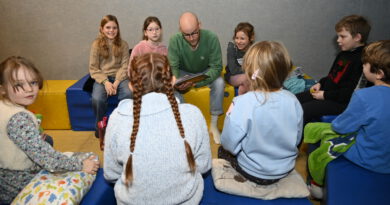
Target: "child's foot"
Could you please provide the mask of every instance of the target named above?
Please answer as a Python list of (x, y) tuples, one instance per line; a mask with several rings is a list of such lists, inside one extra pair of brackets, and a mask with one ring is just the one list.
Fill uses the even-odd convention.
[(215, 144), (219, 144), (221, 143), (220, 140), (220, 133), (217, 127), (212, 125), (210, 127), (210, 131), (213, 136), (213, 137)]
[(320, 200), (323, 198), (323, 187), (320, 186), (315, 184), (312, 181), (310, 185), (308, 185), (308, 188), (310, 192), (310, 196), (315, 199)]

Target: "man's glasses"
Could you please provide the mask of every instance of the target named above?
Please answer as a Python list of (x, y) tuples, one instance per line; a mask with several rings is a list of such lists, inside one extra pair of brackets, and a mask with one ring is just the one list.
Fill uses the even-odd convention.
[(189, 34), (185, 33), (182, 32), (183, 37), (186, 38), (194, 37), (200, 34), (198, 33), (200, 32), (198, 29), (197, 31), (195, 31)]

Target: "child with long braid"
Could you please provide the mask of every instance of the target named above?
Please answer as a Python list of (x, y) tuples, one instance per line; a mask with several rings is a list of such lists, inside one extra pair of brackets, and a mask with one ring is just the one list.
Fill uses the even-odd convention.
[(201, 174), (207, 172), (211, 167), (211, 156), (208, 131), (205, 120), (199, 109), (189, 104), (179, 104), (173, 93), (174, 80), (171, 73), (167, 57), (154, 53), (148, 53), (136, 57), (132, 60), (129, 72), (130, 88), (133, 92), (133, 99), (122, 100), (110, 117), (106, 132), (105, 140), (104, 163), (105, 177), (108, 181), (115, 182), (115, 196), (118, 204), (199, 204), (203, 194), (203, 180)]

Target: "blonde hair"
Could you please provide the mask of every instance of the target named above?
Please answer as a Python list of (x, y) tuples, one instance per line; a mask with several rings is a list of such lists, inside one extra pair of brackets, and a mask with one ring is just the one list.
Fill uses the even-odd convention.
[(130, 155), (127, 162), (125, 171), (126, 183), (127, 185), (132, 182), (133, 178), (132, 163), (132, 156), (135, 148), (137, 135), (140, 121), (140, 114), (142, 102), (142, 96), (148, 93), (153, 92), (162, 93), (166, 94), (171, 105), (174, 116), (181, 136), (185, 140), (183, 140), (186, 152), (186, 155), (189, 166), (191, 172), (194, 173), (196, 168), (195, 161), (190, 145), (185, 138), (185, 134), (181, 119), (177, 102), (174, 96), (172, 84), (172, 75), (169, 68), (169, 63), (167, 57), (163, 55), (155, 53), (147, 53), (142, 55), (134, 57), (134, 58), (131, 62), (129, 73), (129, 79), (133, 88), (133, 114), (134, 118), (132, 132), (130, 138)]
[(113, 41), (113, 55), (116, 57), (122, 55), (122, 48), (121, 50), (122, 40), (120, 34), (120, 30), (118, 21), (116, 17), (112, 15), (107, 15), (102, 18), (99, 29), (99, 34), (96, 40), (97, 40), (99, 49), (99, 55), (106, 59), (109, 57), (109, 48), (106, 36), (101, 32), (103, 28), (107, 23), (111, 21), (116, 23), (118, 31), (116, 36), (114, 40)]
[(284, 81), (290, 72), (292, 67), (291, 60), (286, 48), (284, 47), (282, 43), (270, 41), (263, 41), (254, 44), (249, 48), (244, 57), (244, 61), (242, 66), (250, 85), (250, 90), (258, 90), (266, 92), (270, 92), (278, 90), (282, 87)]
[(38, 83), (39, 89), (41, 89), (43, 85), (43, 78), (39, 71), (32, 62), (25, 58), (20, 56), (11, 56), (4, 60), (0, 65), (0, 87), (2, 91), (0, 96), (0, 100), (5, 100), (10, 101), (7, 87), (12, 86), (14, 92), (15, 92), (19, 89), (13, 85), (15, 85), (15, 84), (18, 79), (14, 79), (19, 70), (24, 69), (28, 72), (33, 75), (34, 81), (35, 79)]

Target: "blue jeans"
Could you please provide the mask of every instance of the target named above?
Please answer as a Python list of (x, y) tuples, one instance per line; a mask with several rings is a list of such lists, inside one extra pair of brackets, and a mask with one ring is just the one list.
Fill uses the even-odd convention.
[[(107, 101), (108, 97), (104, 85), (103, 85), (99, 83), (95, 82), (93, 86), (92, 97), (92, 105), (94, 113), (96, 117), (95, 123), (96, 131), (97, 129), (97, 122), (101, 121), (104, 116), (106, 115), (108, 103)], [(129, 85), (129, 80), (126, 79), (121, 82), (118, 86), (117, 90), (118, 100), (120, 101), (124, 99), (131, 99), (132, 97), (132, 93), (129, 88), (128, 83)], [(112, 84), (115, 80), (116, 79), (112, 77), (108, 77), (108, 79)]]
[[(225, 84), (224, 80), (220, 75), (218, 78), (208, 85), (207, 85), (210, 89), (210, 111), (211, 115), (215, 115), (217, 116), (223, 114), (223, 103)], [(180, 76), (183, 76), (187, 74), (193, 74), (195, 73), (190, 73), (180, 70)], [(180, 101), (183, 102), (182, 97), (180, 98), (179, 96)], [(175, 92), (176, 97), (177, 96), (178, 92)], [(204, 72), (203, 73), (207, 72), (207, 70)]]

